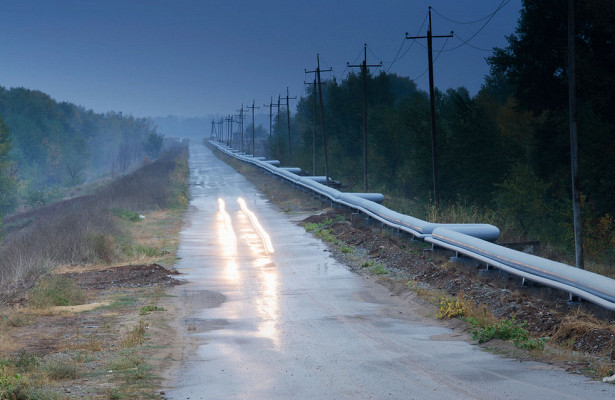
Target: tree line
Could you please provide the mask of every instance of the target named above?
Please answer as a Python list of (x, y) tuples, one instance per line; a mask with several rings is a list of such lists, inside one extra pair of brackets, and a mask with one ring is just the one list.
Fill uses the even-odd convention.
[(21, 88), (0, 88), (0, 217), (14, 210), (19, 203), (32, 206), (44, 204), (52, 199), (60, 187), (77, 185), (89, 179), (108, 174), (115, 175), (125, 172), (134, 165), (141, 163), (145, 157), (154, 158), (158, 156), (163, 144), (163, 138), (147, 119), (126, 116), (116, 112), (100, 114), (67, 102), (57, 102), (43, 92)]
[[(515, 33), (508, 37), (508, 47), (495, 49), (487, 61), (491, 69), (478, 94), (472, 95), (463, 87), (436, 92), (437, 128), (441, 199), (444, 204), (470, 204), (495, 210), (515, 221), (515, 226), (523, 236), (548, 241), (569, 249), (572, 242), (571, 184), (567, 84), (567, 3), (557, 0), (525, 0)], [(586, 252), (595, 258), (615, 260), (615, 167), (615, 47), (615, 3), (608, 0), (592, 0), (577, 3), (576, 33), (577, 63), (579, 155)], [(370, 188), (428, 203), (433, 193), (429, 107), (429, 96), (408, 78), (382, 72), (367, 75), (368, 99), (368, 165)], [(323, 87), (324, 118), (327, 135), (330, 174), (354, 190), (362, 188), (362, 77), (352, 73), (340, 82), (333, 80)], [(323, 149), (320, 131), (320, 107), (315, 108), (314, 90), (310, 89), (299, 101), (292, 120), (293, 142), (293, 163), (312, 172), (312, 141), (315, 128), (317, 156), (316, 174), (324, 174)], [(288, 162), (286, 127), (276, 127), (269, 148), (271, 156)]]

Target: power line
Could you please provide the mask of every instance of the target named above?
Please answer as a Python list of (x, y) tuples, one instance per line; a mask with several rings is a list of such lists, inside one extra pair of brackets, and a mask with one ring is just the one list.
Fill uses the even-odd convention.
[[(496, 10), (490, 15), (489, 15), (487, 20), (470, 38), (466, 40), (461, 39), (462, 43), (450, 49), (443, 50), (441, 51), (446, 51), (446, 52), (455, 50), (465, 45), (469, 45), (468, 41), (469, 42), (477, 36), (489, 23), (497, 13), (499, 11), (511, 0), (502, 0), (502, 1)], [(479, 50), (485, 50), (480, 48), (479, 48)]]
[[(434, 65), (437, 61), (440, 55), (441, 53), (442, 55), (442, 50), (446, 45), (446, 44), (450, 37), (446, 37), (446, 39), (440, 51), (436, 51), (438, 52), (438, 54), (433, 61), (433, 63)], [(411, 79), (412, 82), (415, 82), (422, 77), (427, 73), (429, 69), (425, 69), (422, 73), (415, 78)]]
[[(400, 47), (396, 55), (393, 60), (394, 61), (391, 61), (389, 66), (386, 72), (387, 73), (389, 72), (393, 65), (395, 63), (404, 57), (416, 41), (417, 40), (413, 40), (408, 48), (398, 59), (398, 57), (402, 49), (406, 42), (406, 38), (405, 36)], [(416, 34), (418, 37), (418, 35), (424, 26), (426, 21), (428, 17), (428, 14), (426, 14), (424, 19)]]
[(508, 4), (511, 0), (503, 0), (500, 4), (496, 9), (496, 10), (489, 14), (481, 18), (474, 21), (457, 21), (443, 15), (433, 8), (432, 9), (437, 15), (448, 21), (456, 24), (465, 25), (473, 24), (484, 21), (484, 20), (492, 17), (502, 8)]

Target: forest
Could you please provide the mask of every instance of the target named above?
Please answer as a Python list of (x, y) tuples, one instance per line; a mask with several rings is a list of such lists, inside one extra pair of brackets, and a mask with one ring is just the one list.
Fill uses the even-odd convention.
[(111, 112), (99, 114), (68, 102), (57, 102), (43, 92), (19, 88), (6, 89), (0, 86), (0, 222), (3, 215), (12, 212), (19, 206), (31, 207), (43, 205), (52, 201), (60, 195), (60, 189), (77, 185), (93, 179), (107, 176), (114, 177), (142, 164), (144, 160), (157, 158), (162, 148), (164, 138), (148, 120)]
[[(472, 95), (463, 87), (435, 92), (440, 193), (440, 208), (433, 204), (433, 186), (429, 95), (408, 78), (376, 71), (367, 74), (368, 128), (368, 190), (385, 192), (390, 206), (419, 217), (480, 219), (503, 228), (507, 239), (538, 240), (569, 256), (573, 248), (567, 58), (567, 3), (556, 0), (525, 0), (515, 33), (508, 37), (508, 47), (495, 48), (487, 60), (491, 70), (478, 94)], [(615, 7), (615, 3), (607, 0), (577, 2), (576, 44), (579, 156), (585, 253), (593, 261), (612, 264), (615, 259), (615, 134)], [(352, 191), (363, 191), (362, 99), (363, 85), (361, 72), (350, 73), (340, 83), (334, 79), (323, 86), (323, 105), (330, 175)], [(311, 173), (314, 167), (312, 157), (314, 139), (316, 152), (315, 175), (324, 175), (324, 163), (320, 108), (311, 85), (307, 94), (300, 99), (292, 121), (292, 163)], [(271, 156), (290, 165), (286, 121), (284, 114), (279, 125), (275, 122), (268, 147)]]

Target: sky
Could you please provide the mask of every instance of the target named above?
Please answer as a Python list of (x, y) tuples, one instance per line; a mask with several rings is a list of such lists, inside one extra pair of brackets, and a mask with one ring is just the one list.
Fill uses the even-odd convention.
[[(426, 35), (428, 6), (432, 7), (433, 35), (448, 35), (452, 29), (455, 37), (433, 39), (435, 85), (442, 90), (464, 86), (473, 94), (477, 92), (489, 71), (485, 59), (493, 47), (506, 47), (506, 35), (514, 34), (522, 0), (312, 0), (308, 1), (182, 0), (0, 0), (0, 87), (22, 87), (42, 91), (59, 101), (68, 101), (98, 112), (116, 111), (137, 117), (175, 116), (184, 117), (205, 117), (235, 113), (243, 104), (261, 106), (289, 89), (290, 97), (299, 97), (305, 93), (305, 82), (314, 78), (303, 71), (316, 68), (316, 55), (320, 54), (321, 68), (334, 70), (323, 74), (323, 79), (335, 76), (338, 81), (348, 74), (347, 63), (358, 64), (362, 61), (364, 42), (368, 45), (367, 62), (372, 65), (382, 61), (384, 71), (415, 79), (419, 88), (428, 89), (426, 40), (404, 40), (406, 31), (411, 35)], [(494, 16), (484, 19), (503, 5)]]

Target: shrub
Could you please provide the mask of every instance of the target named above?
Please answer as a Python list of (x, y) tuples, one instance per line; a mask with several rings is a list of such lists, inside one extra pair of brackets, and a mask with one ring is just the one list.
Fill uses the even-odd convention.
[(43, 367), (46, 374), (50, 379), (57, 380), (65, 380), (76, 379), (78, 376), (77, 366), (75, 362), (71, 360), (48, 360)]
[(67, 277), (56, 275), (52, 275), (40, 279), (34, 288), (29, 292), (28, 296), (29, 304), (35, 308), (47, 308), (53, 306), (65, 306), (83, 304), (86, 300), (86, 294), (75, 284), (73, 280)]
[(437, 319), (453, 318), (462, 317), (466, 314), (466, 310), (467, 306), (463, 300), (451, 298), (442, 297), (439, 301), (439, 309), (436, 315)]

